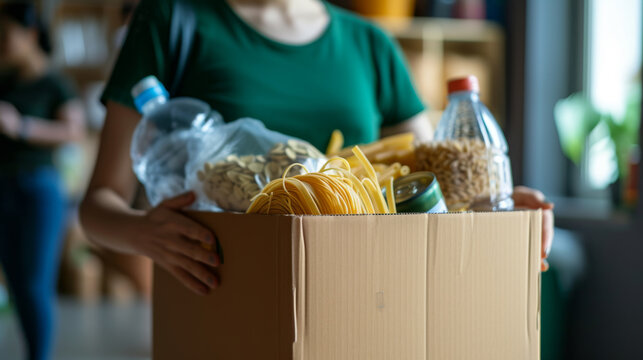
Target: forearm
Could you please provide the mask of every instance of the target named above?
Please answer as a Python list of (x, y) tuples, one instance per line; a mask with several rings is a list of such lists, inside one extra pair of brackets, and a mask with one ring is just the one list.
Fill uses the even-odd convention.
[(91, 241), (100, 246), (116, 251), (131, 254), (136, 254), (139, 252), (136, 247), (137, 235), (142, 230), (140, 229), (141, 220), (144, 215), (143, 211), (133, 209), (115, 192), (108, 188), (97, 188), (89, 190), (82, 203), (80, 209), (80, 218), (83, 226)]
[(82, 139), (85, 129), (81, 126), (74, 126), (71, 124), (59, 121), (47, 120), (35, 117), (25, 116), (22, 121), (24, 122), (22, 131), (20, 135), (24, 141), (35, 145), (44, 146), (54, 146)]
[(138, 249), (139, 240), (151, 229), (144, 229), (144, 212), (130, 208), (130, 204), (135, 195), (137, 184), (136, 178), (133, 173), (129, 152), (132, 135), (136, 126), (139, 115), (134, 111), (117, 104), (110, 102), (107, 107), (107, 115), (101, 136), (101, 140), (95, 168), (86, 194), (80, 209), (80, 216), (82, 224), (91, 240), (98, 245), (118, 251), (128, 253), (141, 253)]

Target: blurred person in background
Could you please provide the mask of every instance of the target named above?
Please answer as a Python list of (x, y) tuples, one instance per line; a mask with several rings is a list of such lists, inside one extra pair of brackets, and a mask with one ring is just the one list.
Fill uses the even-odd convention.
[[(320, 149), (325, 147), (333, 129), (340, 129), (345, 135), (345, 145), (373, 142), (383, 135), (412, 131), (421, 140), (431, 140), (433, 131), (421, 100), (415, 90), (401, 51), (391, 38), (375, 25), (351, 13), (319, 0), (183, 0), (191, 6), (195, 18), (194, 43), (176, 95), (192, 97), (205, 101), (229, 120), (248, 116), (262, 120), (269, 129), (306, 140)], [(195, 201), (195, 194), (189, 193), (169, 199), (149, 211), (135, 210), (131, 206), (137, 186), (130, 157), (130, 145), (133, 132), (141, 117), (134, 106), (130, 91), (135, 84), (148, 75), (154, 75), (167, 85), (174, 81), (176, 55), (169, 51), (170, 28), (176, 0), (142, 0), (134, 16), (128, 35), (102, 99), (106, 103), (107, 113), (97, 162), (88, 191), (81, 207), (81, 221), (91, 239), (97, 244), (120, 252), (147, 256), (196, 293), (207, 294), (220, 283), (212, 267), (219, 264), (217, 254), (203, 249), (198, 243), (213, 243), (215, 235), (180, 212)], [(516, 207), (544, 208), (543, 259), (550, 246), (553, 233), (552, 206), (540, 192), (517, 186), (514, 196)]]
[(82, 107), (75, 99), (75, 95), (67, 81), (49, 68), (50, 45), (48, 33), (40, 20), (34, 4), (24, 2), (3, 2), (0, 6), (0, 255), (0, 263), (5, 273), (25, 337), (30, 360), (50, 359), (53, 342), (55, 291), (60, 251), (66, 222), (66, 202), (60, 177), (53, 164), (53, 153), (57, 146), (80, 139), (84, 133), (84, 115)]

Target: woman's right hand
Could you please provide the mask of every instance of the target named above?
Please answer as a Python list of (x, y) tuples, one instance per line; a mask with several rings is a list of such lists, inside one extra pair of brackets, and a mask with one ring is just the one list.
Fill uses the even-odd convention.
[[(213, 248), (215, 241), (214, 234), (208, 229), (182, 214), (180, 210), (195, 202), (195, 193), (189, 192), (166, 200), (146, 214), (137, 232), (140, 238), (135, 241), (138, 252), (150, 258), (174, 276), (187, 287), (198, 294), (205, 295), (218, 286), (220, 281), (214, 270), (220, 263), (218, 254), (205, 248)], [(209, 245), (204, 247), (203, 243)]]
[(12, 139), (16, 139), (19, 135), (21, 124), (23, 120), (21, 120), (20, 114), (13, 105), (9, 103), (4, 101), (0, 101), (0, 134), (4, 134), (8, 137)]

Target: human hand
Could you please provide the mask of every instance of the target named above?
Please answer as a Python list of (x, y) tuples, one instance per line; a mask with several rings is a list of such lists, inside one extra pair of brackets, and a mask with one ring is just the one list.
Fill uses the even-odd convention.
[(537, 190), (522, 186), (518, 186), (514, 188), (513, 197), (515, 208), (542, 209), (542, 222), (541, 267), (541, 271), (546, 271), (549, 267), (546, 259), (548, 256), (552, 246), (554, 231), (554, 219), (553, 212), (554, 204), (546, 201), (546, 199), (543, 193)]
[(220, 259), (217, 253), (205, 248), (211, 248), (215, 241), (214, 234), (206, 228), (182, 214), (180, 210), (191, 204), (195, 201), (195, 193), (189, 192), (164, 201), (145, 215), (137, 232), (138, 239), (135, 246), (140, 253), (151, 258), (155, 262), (169, 272), (187, 287), (198, 294), (205, 295), (218, 286), (220, 281), (213, 268), (220, 264)]
[(0, 132), (12, 139), (18, 138), (22, 124), (21, 115), (13, 105), (7, 102), (0, 101)]

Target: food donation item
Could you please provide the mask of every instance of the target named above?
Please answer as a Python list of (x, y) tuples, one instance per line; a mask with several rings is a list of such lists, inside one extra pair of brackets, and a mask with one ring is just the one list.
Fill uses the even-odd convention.
[[(416, 172), (409, 175), (396, 179), (394, 183), (396, 205), (398, 213), (439, 213), (446, 212), (447, 208), (438, 182), (434, 174), (427, 172)], [(387, 195), (389, 190), (387, 189)]]
[[(377, 163), (372, 165), (377, 177), (379, 185), (383, 187), (387, 185), (391, 179), (394, 180), (402, 176), (407, 175), (410, 173), (409, 167), (405, 165), (401, 165), (398, 161), (394, 163), (389, 165)], [(355, 167), (351, 166), (351, 172), (359, 178), (362, 179), (367, 177), (368, 175), (366, 171), (362, 166), (357, 166)]]
[[(303, 165), (297, 164), (290, 165), (281, 179), (273, 180), (256, 196), (246, 213), (276, 214), (318, 215), (327, 214), (356, 214), (395, 213), (394, 191), (391, 180), (388, 186), (390, 190), (389, 203), (386, 203), (372, 166), (358, 147), (354, 147), (352, 151), (358, 160), (367, 171), (368, 177), (361, 180), (352, 174), (350, 165), (345, 159), (337, 157), (328, 160), (319, 172), (308, 172)], [(287, 172), (294, 167), (303, 167), (306, 173), (289, 177)]]
[(478, 195), (488, 192), (489, 188), (487, 150), (483, 142), (473, 139), (458, 139), (426, 144), (420, 144), (416, 150), (417, 154), (418, 168), (433, 172), (436, 176), (444, 193), (448, 207), (452, 210), (466, 210)]
[[(134, 173), (144, 186), (151, 204), (156, 205), (166, 199), (188, 191), (195, 191), (196, 201), (189, 207), (193, 210), (208, 211), (245, 211), (250, 203), (250, 199), (260, 191), (268, 182), (283, 175), (285, 169), (292, 163), (301, 163), (310, 169), (318, 170), (326, 160), (325, 156), (307, 142), (267, 129), (261, 121), (249, 118), (243, 118), (227, 122), (207, 104), (197, 99), (182, 97), (170, 99), (167, 90), (156, 77), (150, 76), (143, 79), (133, 87), (132, 92), (136, 106), (143, 115), (134, 133), (131, 145), (131, 155)], [(292, 169), (291, 175), (302, 173), (302, 169)]]
[[(205, 195), (223, 209), (243, 212), (249, 207), (252, 198), (261, 191), (261, 187), (273, 179), (280, 178), (291, 164), (304, 161), (309, 158), (324, 158), (323, 154), (311, 145), (307, 143), (291, 139), (284, 143), (278, 143), (265, 155), (247, 155), (243, 156), (229, 155), (225, 159), (214, 164), (207, 162), (197, 175), (199, 180), (202, 184)], [(291, 167), (286, 176), (292, 176), (303, 173), (303, 169), (299, 167)]]
[[(414, 170), (415, 164), (415, 156), (414, 137), (413, 133), (404, 133), (402, 134), (394, 135), (383, 138), (370, 144), (360, 145), (360, 148), (371, 163), (378, 163), (390, 165), (396, 162), (408, 166), (410, 170)], [(337, 156), (346, 158), (352, 167), (357, 167), (361, 166), (349, 147), (337, 152)]]
[(190, 158), (190, 146), (199, 143), (201, 134), (223, 122), (221, 118), (216, 112), (212, 111), (209, 105), (197, 99), (189, 98), (182, 98), (170, 99), (167, 91), (157, 78), (152, 75), (143, 79), (133, 87), (132, 93), (136, 107), (143, 116), (136, 128), (133, 135), (130, 150), (133, 170), (138, 179), (145, 187), (147, 198), (151, 205), (155, 206), (165, 199), (175, 196), (188, 190), (186, 186), (186, 164)]
[(330, 157), (336, 155), (342, 148), (344, 144), (344, 140), (343, 133), (339, 130), (337, 129), (332, 132), (330, 140), (328, 144), (326, 152), (326, 156)]
[(417, 170), (434, 172), (441, 186), (449, 210), (513, 210), (512, 193), (513, 189), (510, 164), (507, 154), (508, 148), (503, 133), (490, 112), (479, 99), (479, 89), (477, 77), (470, 76), (453, 80), (448, 83), (449, 103), (437, 128), (433, 143), (420, 145), (416, 150)]
[[(370, 144), (360, 145), (360, 148), (371, 163), (377, 177), (380, 186), (384, 187), (392, 179), (409, 174), (411, 170), (409, 165), (404, 165), (398, 161), (400, 159), (406, 163), (415, 166), (413, 141), (414, 137), (412, 133), (406, 133), (385, 138)], [(366, 178), (367, 173), (353, 153), (351, 148), (341, 149), (344, 143), (343, 133), (339, 130), (334, 130), (332, 134), (327, 148), (326, 155), (330, 157), (336, 155), (346, 158), (350, 165), (352, 173), (361, 179)]]

